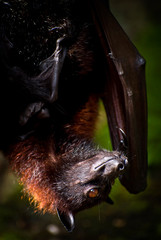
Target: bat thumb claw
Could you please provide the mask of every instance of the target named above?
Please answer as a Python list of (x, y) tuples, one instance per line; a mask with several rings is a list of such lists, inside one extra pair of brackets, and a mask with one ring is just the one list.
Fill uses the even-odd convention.
[(119, 149), (119, 151), (127, 152), (128, 145), (127, 136), (124, 131), (120, 128), (117, 129), (119, 129), (121, 133), (123, 138), (120, 140)]

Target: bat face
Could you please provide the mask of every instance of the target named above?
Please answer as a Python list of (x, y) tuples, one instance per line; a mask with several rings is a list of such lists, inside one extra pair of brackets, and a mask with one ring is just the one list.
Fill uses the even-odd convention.
[[(24, 190), (28, 193), (30, 197), (37, 207), (38, 210), (42, 210), (46, 212), (55, 213), (56, 211), (62, 223), (68, 231), (72, 231), (74, 228), (74, 217), (77, 212), (94, 206), (104, 201), (111, 204), (113, 203), (109, 196), (112, 185), (117, 177), (121, 177), (128, 168), (128, 162), (126, 157), (123, 153), (116, 151), (111, 152), (106, 150), (96, 149), (92, 143), (81, 139), (78, 143), (74, 137), (74, 142), (68, 140), (68, 142), (63, 141), (64, 146), (62, 148), (62, 141), (60, 146), (57, 146), (57, 140), (53, 146), (53, 137), (49, 142), (49, 138), (42, 140), (38, 137), (30, 137), (14, 145), (10, 155), (8, 156), (13, 169), (18, 175), (24, 186)], [(60, 147), (58, 154), (56, 149)], [(22, 151), (19, 151), (20, 147)]]
[(100, 151), (98, 154), (90, 159), (77, 163), (72, 166), (68, 166), (65, 171), (63, 166), (62, 176), (61, 173), (61, 169), (59, 169), (59, 176), (57, 180), (54, 184), (55, 191), (57, 192), (59, 199), (62, 199), (62, 203), (64, 198), (66, 202), (66, 208), (61, 213), (61, 206), (57, 205), (57, 211), (60, 219), (69, 232), (74, 228), (74, 214), (79, 211), (93, 206), (103, 201), (105, 201), (112, 204), (112, 200), (107, 196), (110, 192), (112, 184), (113, 184), (115, 179), (123, 173), (126, 168), (128, 163), (127, 159), (122, 153), (116, 152)]

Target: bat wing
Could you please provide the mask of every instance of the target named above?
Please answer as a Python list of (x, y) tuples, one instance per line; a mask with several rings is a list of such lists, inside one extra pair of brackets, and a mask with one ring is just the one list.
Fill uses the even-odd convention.
[(124, 174), (120, 180), (129, 192), (133, 193), (137, 193), (144, 190), (146, 186), (147, 166), (147, 102), (146, 95), (145, 72), (145, 60), (140, 55), (119, 24), (112, 14), (109, 9), (108, 3), (103, 0), (90, 0), (90, 5), (93, 17), (106, 57), (107, 62), (105, 91), (103, 95), (103, 101), (107, 115), (113, 148), (118, 149), (122, 136), (122, 132), (124, 132), (127, 138), (127, 152), (129, 163), (128, 171)]

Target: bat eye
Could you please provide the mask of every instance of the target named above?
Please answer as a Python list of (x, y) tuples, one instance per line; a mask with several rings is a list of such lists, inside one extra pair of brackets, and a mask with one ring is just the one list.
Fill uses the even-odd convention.
[(99, 192), (98, 188), (93, 188), (89, 190), (87, 194), (88, 197), (91, 198), (95, 198), (99, 196)]

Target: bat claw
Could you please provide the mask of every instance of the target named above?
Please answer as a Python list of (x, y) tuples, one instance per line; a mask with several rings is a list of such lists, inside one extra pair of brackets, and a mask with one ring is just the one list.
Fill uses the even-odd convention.
[(119, 129), (121, 133), (123, 138), (120, 140), (119, 149), (119, 151), (127, 152), (128, 146), (127, 136), (124, 131), (120, 128)]

